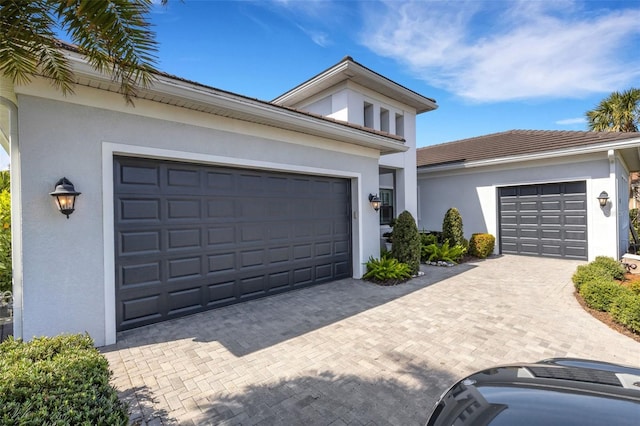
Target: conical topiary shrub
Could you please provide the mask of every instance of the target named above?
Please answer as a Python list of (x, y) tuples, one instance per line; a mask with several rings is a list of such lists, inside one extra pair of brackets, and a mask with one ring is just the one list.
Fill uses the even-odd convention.
[(442, 235), (443, 244), (448, 240), (451, 247), (458, 245), (462, 245), (466, 250), (463, 229), (462, 218), (457, 208), (453, 207), (446, 212), (443, 222)]
[(416, 275), (419, 271), (421, 250), (421, 241), (418, 229), (415, 220), (409, 211), (404, 211), (399, 215), (393, 228), (393, 233), (392, 256), (400, 262), (408, 264), (411, 270), (412, 275)]

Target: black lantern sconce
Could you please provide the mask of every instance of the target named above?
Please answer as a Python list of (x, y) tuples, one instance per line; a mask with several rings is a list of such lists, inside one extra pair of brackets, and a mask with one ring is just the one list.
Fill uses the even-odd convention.
[(371, 205), (376, 212), (380, 209), (381, 204), (381, 200), (378, 196), (378, 195), (369, 194), (369, 201)]
[(606, 206), (609, 199), (608, 193), (606, 191), (602, 191), (598, 197), (597, 198), (601, 207), (605, 207)]
[(55, 184), (55, 190), (49, 194), (55, 199), (58, 209), (62, 214), (66, 215), (68, 220), (70, 214), (72, 214), (75, 208), (76, 197), (82, 193), (76, 191), (73, 184), (65, 177), (64, 177)]

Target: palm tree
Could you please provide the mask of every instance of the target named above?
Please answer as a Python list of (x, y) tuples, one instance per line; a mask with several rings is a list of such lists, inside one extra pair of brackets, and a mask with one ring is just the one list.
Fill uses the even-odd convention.
[(622, 92), (614, 92), (608, 97), (602, 100), (596, 108), (586, 113), (589, 129), (593, 131), (637, 132), (640, 125), (640, 89), (632, 88)]
[(61, 45), (56, 36), (56, 30), (65, 32), (94, 69), (110, 74), (114, 80), (120, 82), (120, 90), (128, 103), (132, 103), (137, 86), (147, 87), (152, 81), (155, 70), (157, 43), (146, 16), (152, 7), (152, 0), (0, 0), (0, 78), (5, 78), (16, 84), (28, 83), (33, 76), (40, 75), (48, 78), (53, 85), (65, 94), (73, 92), (73, 72), (67, 59), (60, 49)]

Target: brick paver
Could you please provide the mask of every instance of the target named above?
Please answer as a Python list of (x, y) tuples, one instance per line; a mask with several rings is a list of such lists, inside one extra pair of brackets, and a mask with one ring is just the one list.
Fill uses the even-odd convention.
[(343, 280), (120, 333), (117, 344), (102, 349), (114, 373), (114, 384), (131, 406), (133, 423), (151, 425), (184, 424), (225, 425), (423, 425), (436, 398), (456, 379), (477, 370), (497, 364), (538, 360), (550, 357), (583, 357), (640, 366), (640, 343), (613, 331), (583, 311), (574, 297), (570, 277), (581, 262), (527, 257), (503, 256), (449, 268), (423, 266), (426, 275), (396, 287), (382, 287), (358, 280)]

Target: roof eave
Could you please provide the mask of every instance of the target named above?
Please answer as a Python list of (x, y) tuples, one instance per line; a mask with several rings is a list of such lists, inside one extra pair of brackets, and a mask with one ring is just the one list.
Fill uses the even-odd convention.
[(291, 106), (311, 97), (320, 92), (346, 80), (352, 80), (368, 88), (400, 101), (414, 108), (418, 114), (437, 109), (438, 105), (434, 99), (430, 99), (402, 86), (375, 72), (361, 65), (347, 57), (341, 62), (274, 99), (272, 103)]
[(592, 153), (605, 152), (612, 149), (617, 150), (640, 147), (640, 138), (627, 139), (627, 140), (611, 142), (583, 147), (576, 147), (558, 150), (504, 157), (482, 160), (436, 165), (432, 166), (428, 165), (418, 166), (417, 169), (419, 174), (435, 173), (445, 171), (459, 170), (508, 164), (512, 163), (558, 158), (575, 155), (592, 154)]
[[(167, 96), (177, 101), (188, 102), (205, 107), (225, 109), (225, 116), (246, 121), (256, 122), (278, 128), (289, 130), (378, 150), (383, 154), (405, 152), (410, 148), (395, 137), (366, 131), (335, 120), (329, 120), (280, 106), (194, 83), (184, 81), (164, 75), (157, 75), (154, 83), (149, 88), (138, 88), (137, 99), (153, 100), (156, 96)], [(110, 91), (118, 92), (118, 85), (108, 76), (93, 69), (84, 58), (77, 54), (70, 54), (69, 58), (73, 65), (75, 75), (79, 80), (86, 79), (107, 85)]]

